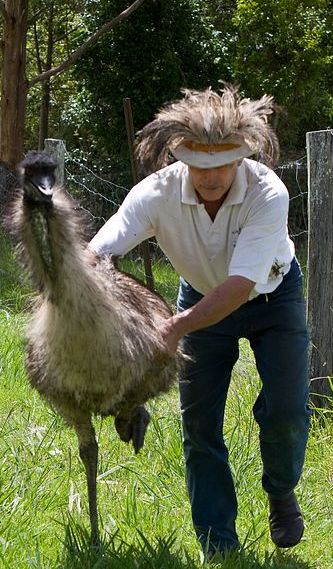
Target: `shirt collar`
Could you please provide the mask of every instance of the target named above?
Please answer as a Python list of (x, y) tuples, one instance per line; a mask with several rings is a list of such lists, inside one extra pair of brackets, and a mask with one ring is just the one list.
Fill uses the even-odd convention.
[(199, 202), (189, 175), (188, 166), (182, 163), (183, 171), (181, 185), (181, 199), (182, 203), (192, 205), (198, 205)]
[[(233, 205), (241, 203), (244, 201), (247, 189), (247, 179), (245, 167), (245, 163), (244, 159), (237, 169), (235, 178), (224, 202), (224, 205)], [(192, 205), (198, 205), (199, 202), (189, 175), (188, 168), (184, 163), (183, 168), (184, 168), (182, 177), (181, 190), (181, 199), (182, 203)]]

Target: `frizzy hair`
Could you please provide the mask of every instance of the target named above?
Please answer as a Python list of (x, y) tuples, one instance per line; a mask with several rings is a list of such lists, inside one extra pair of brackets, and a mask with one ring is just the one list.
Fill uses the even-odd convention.
[(230, 136), (241, 137), (250, 147), (262, 162), (272, 166), (277, 160), (279, 153), (279, 144), (276, 134), (268, 122), (268, 117), (277, 109), (273, 97), (269, 95), (263, 95), (259, 100), (252, 100), (241, 97), (238, 86), (224, 84), (224, 88), (217, 92), (209, 88), (203, 91), (184, 89), (182, 98), (166, 105), (155, 115), (155, 119), (137, 133), (136, 146), (136, 155), (142, 174), (146, 175), (163, 167), (170, 163), (170, 153), (179, 144), (185, 141), (207, 144), (219, 144), (226, 138)]

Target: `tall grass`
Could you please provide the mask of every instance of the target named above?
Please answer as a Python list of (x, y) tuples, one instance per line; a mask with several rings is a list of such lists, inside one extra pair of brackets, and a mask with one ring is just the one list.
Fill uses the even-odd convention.
[[(100, 449), (98, 483), (100, 520), (103, 543), (98, 552), (89, 546), (89, 525), (84, 471), (78, 456), (76, 437), (28, 386), (24, 368), (23, 330), (26, 323), (26, 314), (22, 310), (27, 292), (20, 298), (20, 289), (6, 285), (7, 297), (1, 299), (0, 322), (0, 447), (1, 481), (0, 504), (0, 567), (4, 569), (108, 569), (193, 569), (200, 567), (199, 549), (193, 531), (184, 478), (184, 464), (181, 445), (181, 430), (177, 391), (149, 404), (153, 420), (147, 434), (145, 448), (135, 457), (131, 448), (118, 440), (111, 419), (96, 419), (95, 423)], [(266, 498), (261, 487), (261, 469), (257, 427), (250, 412), (260, 385), (248, 343), (241, 344), (241, 357), (235, 369), (228, 401), (226, 430), (239, 504), (238, 529), (243, 547), (242, 552), (231, 556), (218, 566), (227, 569), (333, 569), (333, 547), (331, 533), (333, 514), (333, 426), (329, 414), (318, 414), (313, 421), (304, 472), (298, 491), (307, 525), (304, 539), (295, 549), (282, 552), (276, 550), (269, 539)], [(154, 277), (170, 294), (169, 300), (174, 302), (177, 278), (161, 263)]]
[(28, 281), (15, 259), (13, 246), (0, 224), (0, 310), (12, 312), (16, 313), (23, 309), (27, 300), (31, 294), (31, 289)]

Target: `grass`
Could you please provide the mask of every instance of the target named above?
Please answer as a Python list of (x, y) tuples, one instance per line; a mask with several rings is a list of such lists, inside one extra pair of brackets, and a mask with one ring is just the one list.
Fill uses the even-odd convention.
[(11, 312), (17, 313), (23, 309), (31, 294), (31, 290), (27, 278), (23, 275), (18, 263), (14, 260), (13, 253), (13, 247), (8, 237), (0, 225), (0, 311)]
[[(177, 274), (172, 269), (170, 265), (164, 257), (156, 259), (153, 265), (153, 269), (154, 285), (155, 289), (171, 306), (175, 307), (179, 278)], [(120, 268), (125, 271), (133, 275), (137, 278), (144, 282), (146, 282), (144, 271), (143, 263), (141, 259), (134, 261), (132, 261), (125, 258), (121, 260)]]
[[(23, 334), (26, 318), (23, 308), (28, 290), (15, 286), (16, 276), (12, 287), (10, 282), (0, 288), (8, 295), (0, 301), (0, 461), (1, 465), (0, 478), (0, 569), (162, 569), (195, 569), (200, 567), (199, 550), (193, 531), (185, 485), (177, 391), (151, 403), (152, 422), (147, 433), (145, 448), (135, 457), (130, 447), (118, 440), (111, 419), (96, 419), (95, 423), (100, 449), (98, 487), (102, 547), (97, 551), (89, 546), (89, 526), (84, 472), (78, 456), (76, 437), (29, 387), (25, 376)], [(227, 559), (217, 566), (226, 569), (333, 569), (333, 548), (331, 536), (333, 513), (333, 424), (329, 413), (318, 414), (313, 421), (304, 472), (298, 491), (307, 524), (304, 540), (295, 548), (281, 553), (269, 541), (266, 498), (261, 488), (261, 467), (258, 442), (258, 432), (251, 411), (259, 385), (254, 363), (247, 342), (242, 342), (241, 357), (236, 367), (228, 401), (226, 429), (239, 504), (238, 529), (243, 546), (242, 552)], [(177, 278), (160, 262), (154, 277), (164, 287), (162, 293), (174, 302)]]

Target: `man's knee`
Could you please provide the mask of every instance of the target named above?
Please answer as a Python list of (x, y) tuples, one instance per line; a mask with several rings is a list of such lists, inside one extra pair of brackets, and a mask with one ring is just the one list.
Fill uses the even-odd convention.
[(283, 405), (283, 401), (282, 404), (273, 406), (267, 409), (265, 413), (255, 413), (255, 417), (261, 429), (271, 433), (282, 434), (287, 434), (289, 437), (294, 435), (296, 437), (298, 436), (308, 429), (311, 412), (306, 405)]
[(222, 426), (222, 420), (211, 421), (205, 414), (195, 415), (189, 412), (184, 412), (182, 415), (183, 429), (184, 444), (193, 448), (193, 449), (207, 451), (210, 446), (218, 446), (223, 445)]

